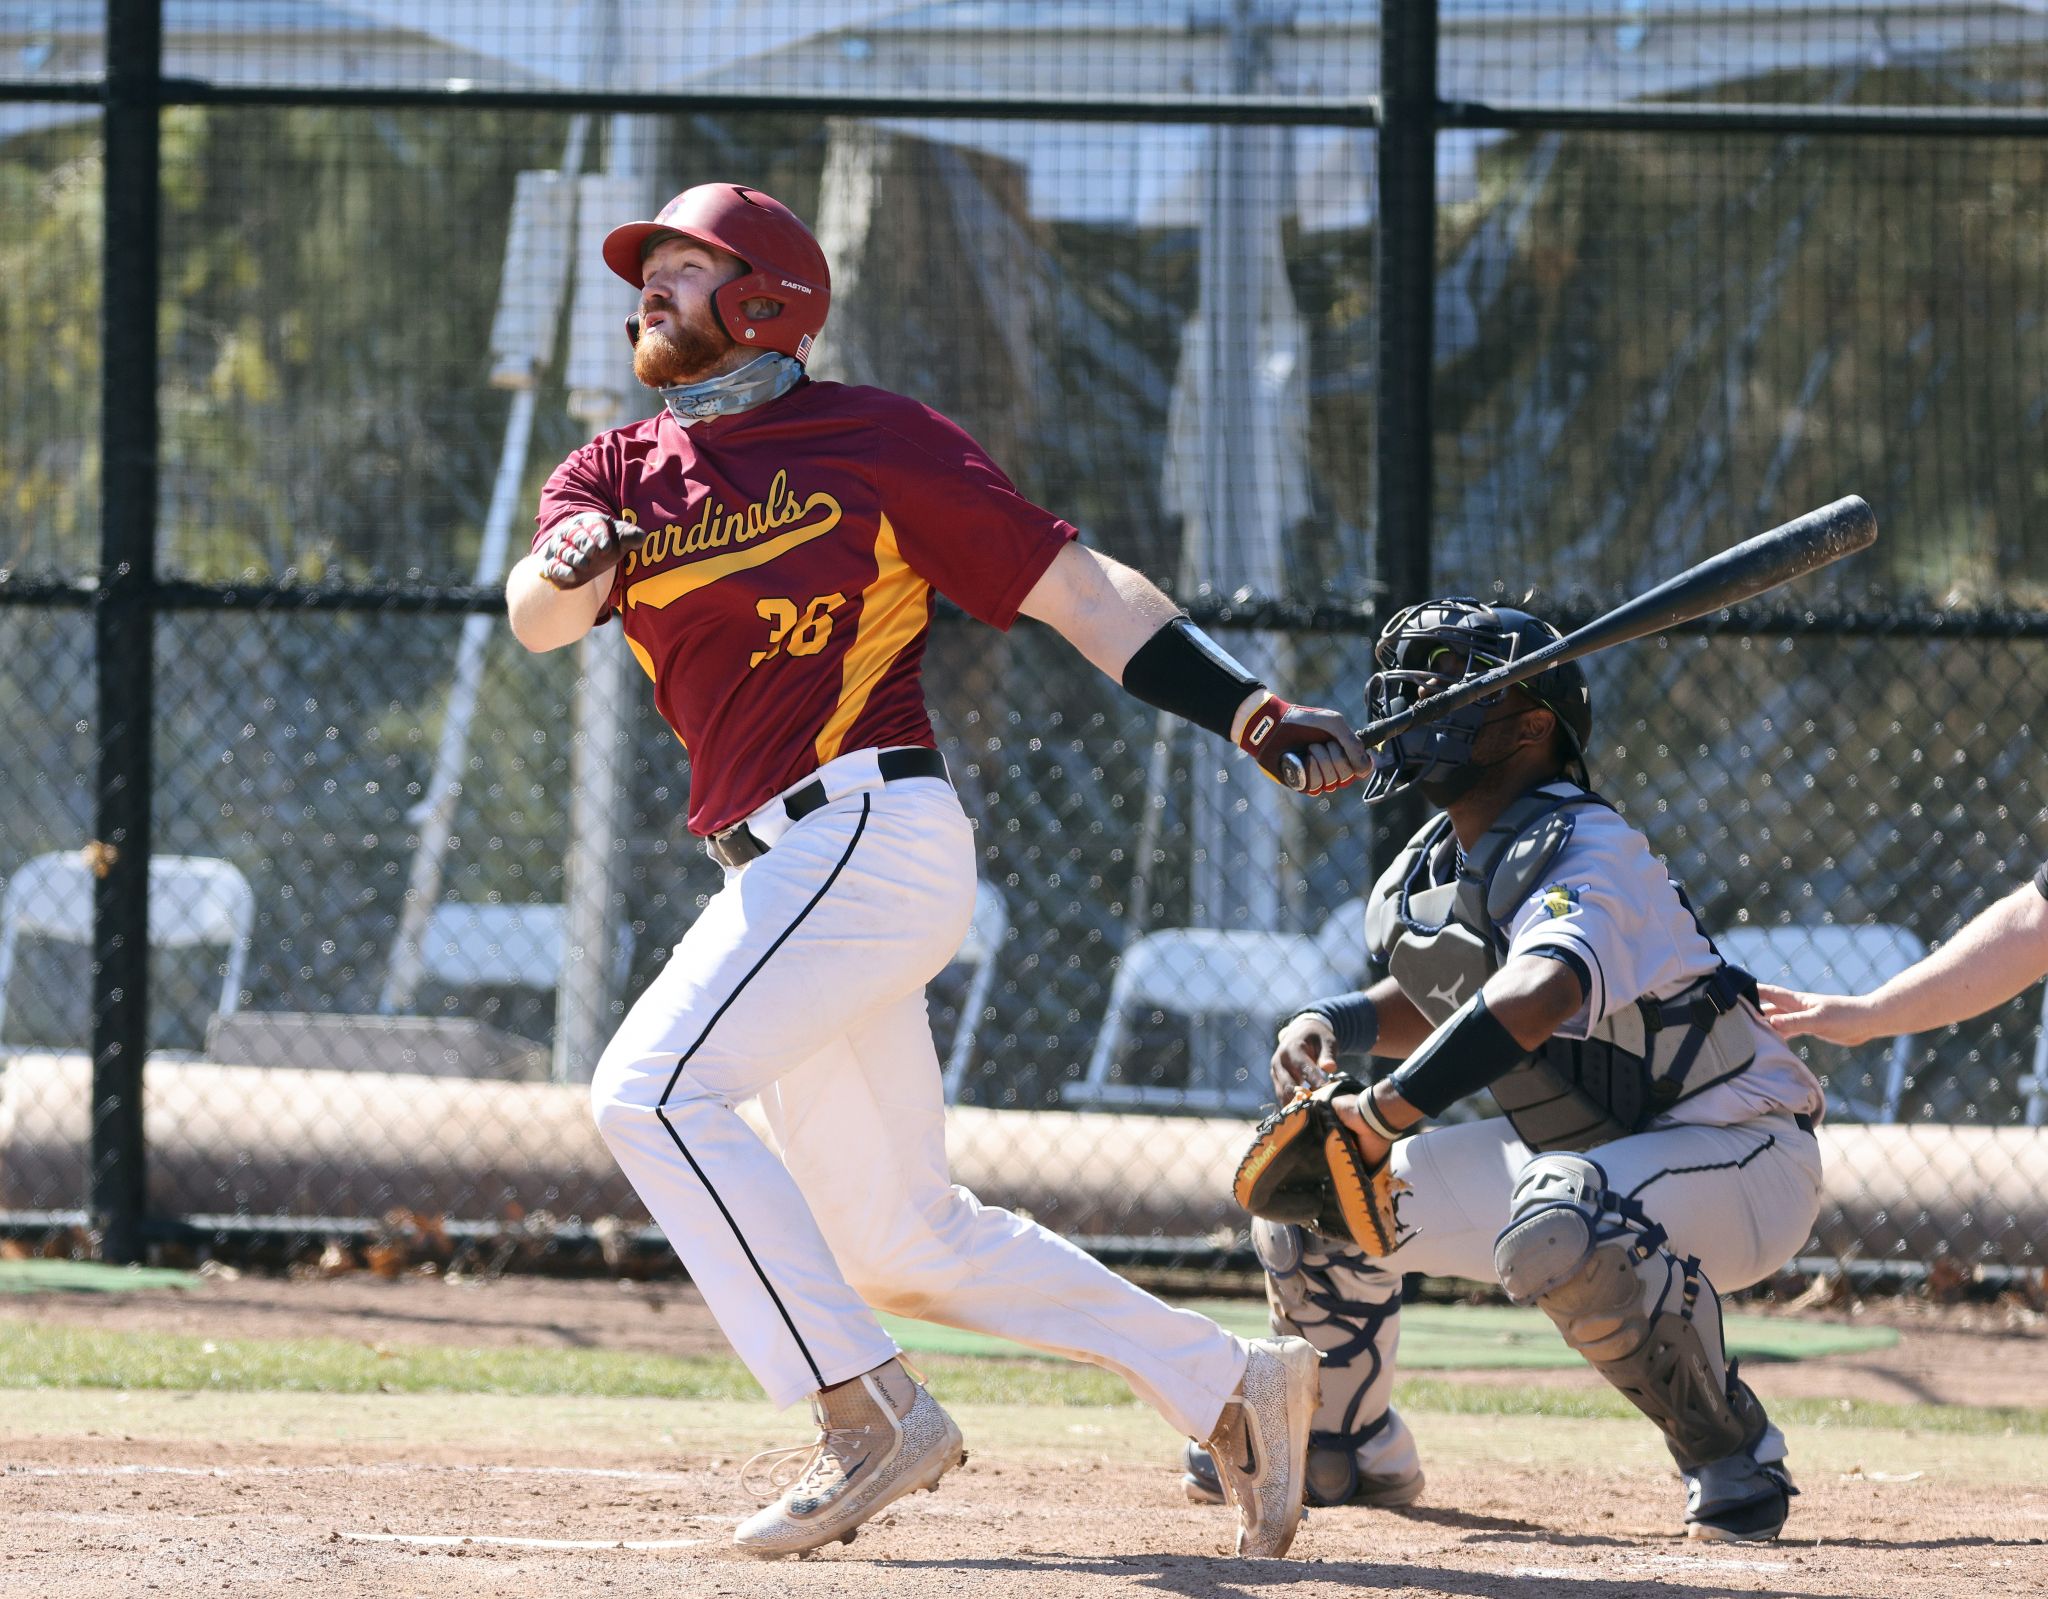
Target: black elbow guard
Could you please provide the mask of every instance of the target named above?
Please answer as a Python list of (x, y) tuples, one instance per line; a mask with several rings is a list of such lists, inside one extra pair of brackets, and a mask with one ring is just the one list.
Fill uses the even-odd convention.
[(1390, 1075), (1389, 1084), (1403, 1099), (1433, 1119), (1461, 1099), (1484, 1088), (1519, 1064), (1529, 1054), (1489, 1011), (1482, 994), (1475, 994)]
[(1135, 698), (1229, 739), (1238, 710), (1252, 694), (1264, 691), (1263, 685), (1183, 614), (1166, 623), (1135, 652), (1123, 670), (1122, 687)]

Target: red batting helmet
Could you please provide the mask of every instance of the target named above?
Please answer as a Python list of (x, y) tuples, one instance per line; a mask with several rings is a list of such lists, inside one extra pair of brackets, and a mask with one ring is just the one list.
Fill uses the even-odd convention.
[[(740, 259), (749, 270), (718, 289), (712, 299), (714, 312), (727, 335), (746, 347), (772, 349), (805, 361), (827, 318), (830, 296), (830, 274), (824, 254), (812, 233), (787, 207), (761, 191), (734, 184), (716, 183), (693, 186), (670, 200), (652, 221), (635, 221), (613, 229), (604, 240), (603, 259), (616, 274), (638, 288), (643, 286), (643, 259), (650, 244), (667, 237), (684, 237), (708, 244)], [(770, 298), (782, 307), (778, 316), (756, 322), (748, 319), (741, 307), (746, 300)]]

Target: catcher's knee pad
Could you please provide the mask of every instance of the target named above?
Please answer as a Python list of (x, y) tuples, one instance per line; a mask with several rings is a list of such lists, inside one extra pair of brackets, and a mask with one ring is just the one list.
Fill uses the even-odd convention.
[(1495, 1263), (1503, 1287), (1514, 1302), (1539, 1306), (1554, 1321), (1566, 1341), (1658, 1426), (1679, 1465), (1685, 1469), (1734, 1454), (1762, 1432), (1763, 1414), (1747, 1387), (1733, 1380), (1723, 1353), (1718, 1299), (1693, 1258), (1681, 1261), (1666, 1246), (1666, 1234), (1633, 1201), (1607, 1191), (1600, 1167), (1580, 1156), (1544, 1155), (1529, 1164), (1514, 1192), (1509, 1223), (1496, 1242)]
[(1275, 1334), (1305, 1337), (1321, 1355), (1319, 1404), (1312, 1424), (1306, 1492), (1310, 1503), (1325, 1506), (1355, 1502), (1404, 1504), (1412, 1501), (1421, 1479), (1412, 1437), (1389, 1408), (1401, 1286), (1399, 1276), (1376, 1268), (1360, 1248), (1298, 1227), (1260, 1219), (1252, 1225), (1253, 1246), (1265, 1270), (1270, 1323)]

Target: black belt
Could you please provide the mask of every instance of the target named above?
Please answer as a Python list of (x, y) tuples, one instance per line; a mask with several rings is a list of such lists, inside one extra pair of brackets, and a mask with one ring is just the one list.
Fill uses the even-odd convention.
[[(902, 747), (879, 751), (876, 764), (883, 782), (919, 777), (950, 780), (944, 757), (934, 748)], [(743, 822), (705, 838), (706, 851), (727, 868), (736, 868), (768, 852), (769, 847)], [(792, 823), (825, 806), (828, 796), (822, 780), (816, 778), (783, 796), (782, 807)]]
[(1812, 1117), (1804, 1113), (1795, 1113), (1793, 1118), (1800, 1130), (1809, 1134), (1814, 1133), (1815, 1125)]

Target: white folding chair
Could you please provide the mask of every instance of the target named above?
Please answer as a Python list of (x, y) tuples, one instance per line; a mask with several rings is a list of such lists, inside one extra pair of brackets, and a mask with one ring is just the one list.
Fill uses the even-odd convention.
[(560, 904), (470, 903), (444, 901), (435, 906), (420, 943), (422, 976), (451, 986), (524, 986), (551, 992), (559, 985), (565, 908)]
[[(149, 861), (148, 938), (151, 948), (178, 948), (217, 943), (227, 947), (216, 1014), (229, 1015), (238, 1009), (253, 920), (253, 895), (247, 880), (231, 863), (217, 858), (157, 855)], [(81, 852), (69, 851), (35, 856), (13, 874), (0, 901), (0, 1038), (4, 1038), (8, 987), (21, 934), (84, 945), (92, 940), (94, 880)]]
[[(1714, 942), (1725, 960), (1763, 981), (1810, 992), (1865, 992), (1925, 957), (1927, 946), (1912, 930), (1899, 924), (1873, 923), (1851, 924), (1811, 923), (1767, 926), (1745, 925), (1714, 934)], [(1843, 1094), (1830, 1094), (1832, 1108), (1867, 1122), (1897, 1122), (1912, 1052), (1910, 1036), (1900, 1035), (1891, 1044), (1881, 1100), (1874, 1102)]]
[(1316, 936), (1254, 930), (1166, 929), (1143, 935), (1122, 953), (1103, 1021), (1084, 1076), (1063, 1086), (1062, 1103), (1079, 1107), (1170, 1107), (1227, 1111), (1246, 1111), (1267, 1098), (1268, 1084), (1263, 1069), (1253, 1071), (1247, 1083), (1190, 1083), (1184, 1088), (1114, 1081), (1133, 1015), (1155, 1009), (1198, 1019), (1248, 1015), (1259, 1020), (1279, 1016), (1312, 999), (1355, 988), (1366, 966), (1361, 901), (1349, 901), (1335, 909)]
[(997, 958), (1007, 936), (1008, 918), (1005, 903), (998, 889), (986, 882), (978, 882), (973, 919), (966, 937), (950, 965), (971, 965), (973, 969), (962, 998), (943, 1077), (945, 1100), (950, 1104), (958, 1100), (972, 1056), (974, 1042), (996, 971)]
[[(555, 903), (469, 902), (443, 901), (432, 911), (421, 943), (422, 976), (452, 986), (524, 986), (553, 993), (560, 983), (566, 920), (565, 906)], [(630, 924), (615, 928), (614, 955), (617, 979), (623, 981), (630, 964), (634, 941)]]

